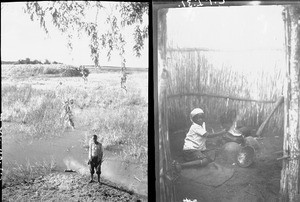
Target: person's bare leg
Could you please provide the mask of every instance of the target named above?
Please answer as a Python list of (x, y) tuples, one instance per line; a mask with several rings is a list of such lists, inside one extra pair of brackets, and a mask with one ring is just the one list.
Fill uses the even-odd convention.
[(194, 166), (199, 166), (203, 167), (209, 164), (210, 162), (207, 158), (203, 158), (205, 159), (192, 161), (190, 162), (182, 163), (181, 166), (183, 168)]
[(100, 174), (98, 174), (98, 183), (100, 183)]
[(93, 174), (91, 174), (91, 178), (90, 183), (93, 182), (94, 182), (93, 179)]
[(94, 168), (92, 164), (92, 161), (90, 167), (91, 165), (91, 172), (90, 170), (91, 174), (91, 178), (90, 183), (95, 181), (93, 181)]
[(98, 178), (98, 183), (100, 183), (101, 167), (101, 160), (97, 166), (97, 171), (96, 171)]

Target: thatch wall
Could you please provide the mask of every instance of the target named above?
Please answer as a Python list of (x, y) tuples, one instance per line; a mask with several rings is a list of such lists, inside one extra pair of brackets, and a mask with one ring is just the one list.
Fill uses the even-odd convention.
[[(193, 108), (199, 107), (204, 109), (208, 118), (212, 122), (217, 122), (221, 114), (232, 109), (236, 109), (246, 125), (257, 128), (263, 122), (274, 107), (274, 102), (283, 94), (284, 68), (284, 54), (282, 50), (250, 51), (233, 51), (229, 52), (194, 49), (167, 49), (167, 69), (170, 74), (169, 89), (168, 87), (169, 124), (170, 130), (174, 131), (186, 128), (190, 126), (189, 113)], [(283, 129), (283, 106), (280, 106), (271, 119), (264, 132), (264, 136), (270, 133), (282, 133)], [(185, 95), (188, 93), (214, 94), (224, 96), (258, 100), (266, 101), (268, 102), (257, 102), (222, 98), (218, 97), (205, 96)]]

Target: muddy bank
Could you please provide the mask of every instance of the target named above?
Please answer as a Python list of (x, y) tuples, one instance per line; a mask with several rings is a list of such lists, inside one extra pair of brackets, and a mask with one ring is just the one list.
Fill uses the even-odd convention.
[(104, 179), (101, 179), (101, 183), (99, 184), (95, 182), (93, 183), (88, 183), (88, 176), (83, 176), (77, 173), (58, 173), (56, 172), (43, 177), (40, 177), (32, 181), (13, 186), (8, 186), (2, 189), (2, 201), (121, 201), (119, 202), (128, 201), (146, 201), (145, 197), (135, 194), (131, 192), (127, 189)]
[[(84, 143), (86, 136), (86, 130), (76, 130), (71, 130), (64, 133), (63, 137), (52, 138), (48, 140), (19, 141), (7, 140), (3, 137), (3, 182), (6, 183), (6, 179), (5, 175), (9, 172), (12, 164), (25, 164), (27, 163), (32, 164), (45, 161), (48, 162), (52, 161), (55, 162), (55, 171), (64, 174), (64, 169), (73, 169), (79, 177), (83, 184), (88, 182), (89, 172), (89, 168), (87, 164), (88, 158), (88, 154), (87, 147), (84, 147)], [(102, 167), (102, 173), (101, 177), (119, 185), (140, 195), (147, 196), (147, 182), (145, 179), (144, 175), (139, 167), (140, 165), (124, 163), (119, 155), (114, 151), (110, 151), (104, 150), (104, 156), (105, 158)]]

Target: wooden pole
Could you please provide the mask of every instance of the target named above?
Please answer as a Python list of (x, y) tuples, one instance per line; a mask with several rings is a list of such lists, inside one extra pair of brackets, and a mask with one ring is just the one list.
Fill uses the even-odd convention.
[(158, 142), (158, 153), (156, 161), (159, 165), (156, 167), (158, 174), (156, 179), (157, 183), (157, 198), (156, 196), (157, 201), (168, 202), (176, 201), (175, 194), (175, 188), (172, 180), (174, 179), (174, 174), (172, 171), (172, 163), (169, 143), (168, 112), (168, 108), (167, 91), (169, 75), (168, 74), (167, 67), (165, 66), (166, 62), (166, 50), (167, 36), (166, 38), (167, 31), (166, 14), (168, 10), (166, 9), (160, 9), (153, 4), (153, 8), (154, 32), (154, 38), (155, 42), (154, 47), (154, 52), (156, 67), (155, 75), (158, 78), (157, 83), (158, 91), (156, 92), (158, 97), (157, 104), (158, 112), (157, 110), (158, 120), (158, 129), (155, 133), (156, 139), (158, 135), (157, 144)]
[(285, 41), (286, 45), (286, 71), (285, 94), (284, 108), (285, 112), (283, 150), (283, 156), (288, 157), (283, 159), (283, 165), (281, 173), (280, 189), (281, 199), (282, 202), (294, 202), (299, 201), (299, 175), (300, 153), (300, 123), (299, 125), (300, 97), (299, 93), (300, 87), (300, 27), (300, 5), (294, 5), (292, 6), (286, 6), (284, 12), (284, 16), (286, 39)]
[(164, 69), (161, 75), (160, 87), (159, 100), (159, 137), (160, 167), (160, 184), (161, 188), (160, 192), (161, 196), (160, 201), (171, 201), (169, 202), (175, 201), (175, 194), (173, 181), (174, 177), (174, 173), (172, 171), (172, 167), (171, 163), (172, 163), (170, 150), (170, 146), (168, 122), (168, 111), (167, 96), (168, 76), (168, 72)]
[[(170, 52), (201, 52), (199, 51), (208, 52), (242, 52), (261, 51), (283, 51), (280, 49), (269, 48), (253, 49), (238, 49), (234, 50), (230, 49), (219, 49), (201, 48), (168, 48), (167, 51)], [(191, 40), (193, 40), (192, 37)]]
[(266, 103), (274, 103), (277, 101), (271, 100), (263, 100), (249, 99), (245, 98), (237, 97), (226, 95), (220, 95), (209, 93), (182, 93), (178, 94), (173, 94), (168, 96), (169, 99), (174, 98), (188, 96), (196, 96), (200, 97), (202, 96), (213, 97), (227, 99), (243, 101), (251, 102)]
[(257, 131), (256, 134), (257, 137), (261, 137), (263, 130), (276, 110), (284, 101), (284, 97), (282, 97), (284, 96), (280, 97), (277, 101), (273, 110), (272, 111), (265, 120), (260, 126)]

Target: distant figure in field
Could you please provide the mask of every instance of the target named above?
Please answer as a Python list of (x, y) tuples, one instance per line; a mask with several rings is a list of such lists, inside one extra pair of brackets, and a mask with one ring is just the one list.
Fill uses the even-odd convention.
[(65, 125), (68, 124), (73, 128), (71, 129), (75, 129), (74, 118), (73, 114), (71, 110), (71, 105), (73, 104), (73, 100), (72, 99), (70, 100), (65, 101), (63, 108), (64, 106), (64, 111), (63, 115), (64, 114), (63, 118), (65, 122)]
[(97, 141), (97, 135), (93, 135), (91, 140), (89, 142), (89, 150), (88, 159), (89, 157), (88, 165), (90, 165), (90, 169), (91, 177), (90, 183), (93, 182), (93, 175), (95, 172), (94, 170), (96, 169), (96, 173), (98, 177), (98, 181), (100, 184), (101, 167), (103, 160), (103, 150), (102, 145), (101, 143)]
[(127, 92), (126, 86), (127, 74), (125, 73), (123, 73), (123, 76), (121, 78), (121, 88), (125, 90)]
[(87, 76), (88, 76), (86, 72), (84, 70), (84, 66), (79, 67), (81, 68), (81, 71), (82, 77), (84, 81), (84, 83), (87, 83), (88, 79), (87, 81)]
[(56, 87), (56, 89), (60, 86), (62, 86), (62, 81), (60, 81)]

